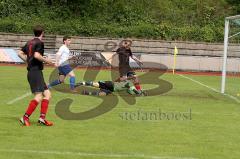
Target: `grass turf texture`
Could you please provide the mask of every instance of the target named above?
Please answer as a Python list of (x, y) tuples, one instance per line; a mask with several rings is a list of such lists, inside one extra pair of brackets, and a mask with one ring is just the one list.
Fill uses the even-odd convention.
[[(39, 106), (31, 117), (32, 127), (23, 127), (19, 124), (18, 120), (23, 114), (29, 102), (33, 96), (29, 96), (12, 104), (6, 104), (11, 100), (28, 92), (29, 88), (26, 78), (26, 70), (24, 67), (6, 66), (1, 66), (0, 95), (0, 158), (16, 158), (21, 159), (30, 158), (48, 158), (52, 159), (56, 158), (60, 159), (71, 158), (91, 159), (120, 158), (134, 159), (143, 158), (167, 158), (171, 159), (192, 158), (210, 158), (212, 159), (239, 158), (240, 154), (239, 149), (240, 138), (239, 134), (240, 130), (239, 123), (240, 125), (240, 109), (239, 104), (229, 98), (177, 75), (165, 74), (159, 78), (167, 80), (173, 84), (173, 89), (167, 93), (162, 95), (137, 98), (136, 105), (129, 105), (119, 97), (119, 102), (117, 106), (109, 112), (95, 118), (83, 121), (82, 120), (74, 121), (63, 120), (55, 114), (55, 106), (58, 101), (67, 97), (74, 100), (70, 110), (76, 112), (88, 110), (99, 104), (101, 100), (95, 97), (84, 96), (73, 94), (66, 94), (55, 91), (52, 91), (52, 97), (47, 118), (56, 124), (52, 127), (45, 127), (37, 126), (37, 121), (39, 114)], [(147, 112), (156, 112), (160, 109), (164, 112), (187, 112), (191, 109), (192, 120), (123, 120), (120, 115), (126, 112), (136, 112), (139, 110)], [(215, 76), (197, 76), (185, 75), (206, 84), (218, 88), (219, 77)], [(101, 71), (97, 78), (99, 80), (107, 80), (111, 79), (108, 71)], [(75, 70), (77, 81), (83, 78), (84, 70)], [(52, 69), (47, 67), (44, 71), (46, 82)], [(145, 89), (151, 85), (144, 85)], [(112, 97), (108, 97), (110, 101)]]

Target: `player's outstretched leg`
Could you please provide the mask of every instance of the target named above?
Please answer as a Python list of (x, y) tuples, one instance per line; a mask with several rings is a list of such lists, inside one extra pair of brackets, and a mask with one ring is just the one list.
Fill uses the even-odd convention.
[(82, 86), (89, 86), (93, 87), (98, 88), (100, 87), (99, 82), (88, 81), (84, 81), (82, 82), (76, 83), (75, 87)]
[(48, 89), (52, 88), (54, 86), (61, 84), (62, 83), (59, 79), (54, 81), (48, 85)]
[(64, 82), (66, 76), (65, 75), (61, 75), (60, 73), (59, 77), (60, 78), (52, 82), (47, 86), (49, 90), (51, 87), (52, 89), (52, 87), (60, 84)]
[(49, 90), (45, 90), (43, 94), (44, 96), (44, 97), (41, 104), (41, 108), (40, 117), (38, 121), (39, 124), (41, 125), (48, 126), (52, 126), (53, 124), (52, 122), (48, 121), (44, 118), (46, 118), (46, 116), (48, 109), (49, 101), (51, 97), (51, 92)]
[(62, 82), (58, 79), (54, 81), (49, 84), (48, 87), (49, 89), (53, 87), (54, 86), (58, 85), (62, 83)]
[(69, 80), (70, 80), (70, 87), (72, 91), (75, 87), (75, 76), (71, 76)]
[(73, 71), (73, 70), (68, 73), (68, 74), (70, 77), (69, 81), (70, 83), (70, 87), (71, 91), (75, 93), (76, 92), (77, 92), (75, 89), (75, 85), (76, 81), (75, 83), (76, 80), (75, 75)]
[(32, 114), (36, 108), (38, 104), (42, 99), (42, 93), (35, 93), (35, 96), (33, 100), (31, 100), (25, 113), (21, 119), (20, 118), (20, 123), (21, 121), (22, 125), (26, 126), (30, 126), (30, 124), (29, 119)]
[(104, 96), (109, 95), (105, 92), (100, 90), (101, 91), (92, 91), (92, 92), (87, 90), (83, 90), (82, 93), (82, 95), (86, 95), (97, 96)]
[(93, 81), (88, 81), (84, 82), (85, 81), (77, 83), (76, 83), (75, 87), (82, 86), (93, 86)]

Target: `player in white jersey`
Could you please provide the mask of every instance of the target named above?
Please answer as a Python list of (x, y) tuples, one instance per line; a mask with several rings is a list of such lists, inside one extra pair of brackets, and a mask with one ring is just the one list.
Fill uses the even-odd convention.
[(63, 39), (63, 44), (59, 49), (56, 55), (56, 61), (55, 66), (58, 67), (59, 73), (59, 79), (54, 81), (48, 85), (48, 88), (50, 88), (59, 84), (63, 83), (67, 75), (68, 76), (70, 77), (70, 86), (71, 90), (74, 90), (75, 86), (75, 75), (72, 68), (71, 67), (68, 61), (70, 58), (70, 51), (68, 47), (69, 46), (71, 42), (71, 38), (67, 36), (64, 36)]

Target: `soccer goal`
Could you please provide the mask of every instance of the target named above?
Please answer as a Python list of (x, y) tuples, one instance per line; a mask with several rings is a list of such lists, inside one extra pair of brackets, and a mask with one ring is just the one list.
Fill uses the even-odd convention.
[(234, 95), (238, 95), (240, 92), (240, 80), (239, 76), (240, 70), (240, 23), (240, 15), (236, 15), (236, 16), (225, 17), (225, 21), (224, 42), (224, 52), (222, 70), (221, 92), (221, 93), (230, 92), (234, 94)]

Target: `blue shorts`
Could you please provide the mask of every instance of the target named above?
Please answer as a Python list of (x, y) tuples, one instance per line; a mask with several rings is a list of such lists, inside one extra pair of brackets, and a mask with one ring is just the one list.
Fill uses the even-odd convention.
[(61, 66), (58, 67), (59, 73), (59, 75), (64, 75), (65, 76), (71, 72), (72, 70), (71, 66), (68, 64), (67, 65)]

